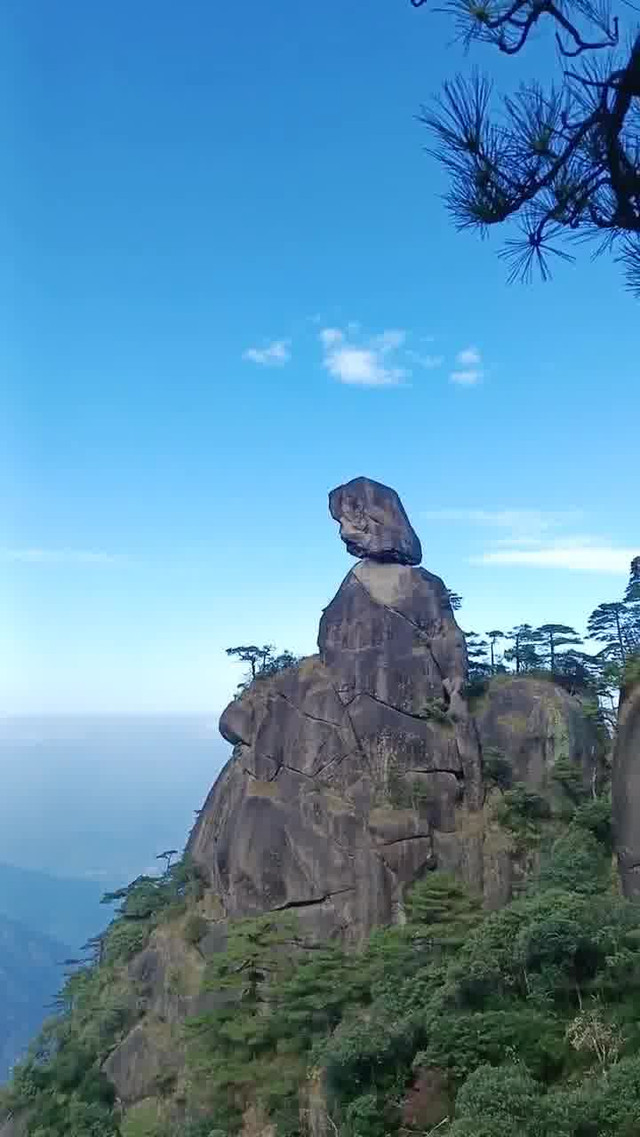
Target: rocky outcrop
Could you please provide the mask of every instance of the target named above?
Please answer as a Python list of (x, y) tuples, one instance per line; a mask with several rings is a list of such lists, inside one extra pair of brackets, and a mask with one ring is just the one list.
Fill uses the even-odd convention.
[(481, 763), (475, 728), (461, 693), (468, 672), (464, 637), (455, 622), (445, 586), (437, 576), (398, 561), (419, 554), (401, 504), (394, 492), (362, 478), (331, 494), (332, 511), (355, 530), (353, 501), (363, 503), (358, 555), (373, 547), (376, 559), (363, 559), (348, 575), (319, 623), (319, 653), (269, 680), (260, 680), (223, 712), (219, 729), (234, 748), (233, 756), (212, 791), (190, 840), (189, 851), (221, 897), (229, 917), (274, 909), (296, 908), (314, 935), (360, 939), (372, 926), (401, 919), (404, 888), (436, 863), (435, 835), (456, 830), (456, 806), (480, 807)]
[(623, 692), (619, 713), (618, 732), (614, 756), (612, 776), (613, 818), (616, 847), (622, 890), (627, 899), (637, 899), (640, 895), (640, 682), (636, 682), (633, 686)]
[(479, 752), (460, 692), (466, 676), (465, 641), (453, 618), (445, 587), (437, 577), (399, 562), (420, 556), (419, 546), (396, 493), (362, 478), (332, 493), (331, 506), (349, 545), (357, 527), (357, 553), (383, 558), (362, 560), (348, 575), (320, 622), (319, 653), (269, 680), (258, 682), (224, 711), (219, 729), (235, 751), (206, 803), (190, 841), (189, 852), (210, 878), (230, 917), (294, 906), (314, 934), (359, 938), (373, 926), (400, 918), (404, 887), (435, 863), (433, 834), (455, 828), (455, 803), (476, 793), (480, 774)]
[(492, 684), (473, 715), (466, 700), (467, 657), (464, 637), (454, 618), (446, 587), (438, 576), (402, 561), (419, 556), (406, 515), (395, 492), (361, 478), (331, 493), (331, 510), (351, 551), (361, 558), (321, 616), (317, 654), (268, 679), (259, 679), (224, 711), (220, 723), (221, 734), (234, 746), (233, 755), (213, 787), (186, 848), (232, 918), (295, 907), (301, 923), (318, 939), (333, 935), (358, 942), (373, 926), (402, 920), (406, 887), (436, 866), (458, 874), (494, 908), (509, 900), (512, 878), (509, 846), (487, 830), (481, 744), (511, 756), (514, 779), (545, 790), (552, 765), (562, 752), (580, 763), (587, 778), (593, 766), (593, 740), (577, 702), (552, 684), (516, 677)]
[[(206, 959), (226, 945), (224, 922), (210, 922), (202, 916), (203, 926), (212, 929), (197, 947), (185, 939), (184, 921), (179, 920), (161, 925), (154, 931), (147, 946), (130, 961), (123, 979), (138, 1020), (103, 1063), (103, 1070), (116, 1089), (118, 1098), (124, 1107), (161, 1095), (183, 1075), (185, 1054), (184, 1020), (209, 1011), (222, 996), (202, 989)], [(212, 915), (205, 902), (198, 907), (198, 913)]]
[(331, 515), (340, 525), (340, 535), (350, 553), (356, 557), (369, 558), (382, 562), (392, 562), (410, 565), (418, 565), (423, 557), (420, 542), (410, 524), (398, 494), (391, 488), (367, 478), (359, 477), (333, 490), (329, 496), (329, 507)]
[(486, 695), (474, 702), (473, 709), (484, 755), (502, 755), (509, 763), (514, 781), (522, 782), (531, 789), (543, 794), (554, 793), (553, 770), (558, 759), (565, 759), (581, 771), (585, 790), (590, 790), (598, 764), (598, 742), (596, 733), (579, 700), (551, 681), (524, 675), (496, 676), (490, 683)]

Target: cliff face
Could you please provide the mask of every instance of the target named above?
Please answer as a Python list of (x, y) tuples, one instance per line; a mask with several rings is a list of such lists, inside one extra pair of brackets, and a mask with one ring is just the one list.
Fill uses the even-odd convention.
[(640, 682), (636, 681), (623, 695), (620, 706), (618, 730), (612, 775), (613, 819), (622, 889), (625, 896), (631, 899), (640, 898)]
[(595, 758), (593, 739), (576, 701), (551, 684), (515, 679), (492, 685), (475, 720), (465, 697), (467, 661), (464, 637), (455, 621), (443, 581), (413, 564), (422, 552), (396, 493), (366, 479), (359, 479), (331, 493), (330, 506), (349, 550), (360, 558), (320, 618), (319, 653), (269, 680), (258, 680), (223, 712), (219, 729), (235, 750), (207, 800), (186, 849), (232, 918), (275, 909), (296, 908), (307, 929), (319, 937), (336, 934), (357, 942), (375, 925), (403, 921), (403, 893), (423, 872), (439, 866), (456, 872), (494, 907), (509, 898), (508, 853), (495, 849), (485, 827), (482, 744), (513, 756), (514, 777), (539, 790), (547, 785), (554, 760), (560, 753), (580, 764), (588, 780)]

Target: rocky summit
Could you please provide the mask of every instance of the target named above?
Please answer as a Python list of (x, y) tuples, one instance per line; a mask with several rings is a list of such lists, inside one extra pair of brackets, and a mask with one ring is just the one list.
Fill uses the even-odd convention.
[(409, 521), (398, 494), (391, 488), (365, 477), (358, 477), (332, 491), (329, 496), (329, 507), (331, 515), (340, 525), (340, 536), (353, 556), (379, 561), (411, 565), (418, 565), (422, 558), (422, 549), (418, 538)]
[[(460, 875), (492, 908), (508, 901), (517, 862), (486, 823), (482, 751), (502, 747), (524, 755), (518, 776), (538, 791), (549, 782), (555, 757), (562, 753), (579, 765), (588, 784), (594, 760), (593, 736), (575, 700), (553, 684), (507, 679), (495, 682), (474, 714), (466, 693), (468, 669), (464, 635), (456, 623), (444, 583), (436, 575), (405, 562), (420, 559), (420, 546), (396, 492), (362, 477), (331, 492), (328, 503), (350, 551), (362, 558), (347, 576), (321, 617), (317, 653), (271, 678), (257, 680), (224, 710), (219, 730), (235, 749), (202, 809), (187, 850), (232, 918), (293, 907), (312, 934), (360, 941), (374, 925), (403, 921), (403, 899), (408, 886), (431, 868), (442, 868)], [(509, 696), (509, 683), (514, 683), (517, 706)]]

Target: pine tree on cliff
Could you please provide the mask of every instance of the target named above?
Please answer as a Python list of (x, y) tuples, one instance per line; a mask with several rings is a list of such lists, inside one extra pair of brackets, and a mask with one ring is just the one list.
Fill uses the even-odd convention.
[(539, 627), (537, 631), (541, 639), (546, 645), (546, 659), (552, 672), (556, 671), (556, 658), (558, 648), (566, 646), (576, 646), (582, 643), (581, 638), (575, 630), (568, 625), (553, 623), (549, 623)]
[(495, 629), (488, 632), (487, 635), (489, 639), (490, 661), (491, 673), (495, 675), (496, 667), (496, 656), (495, 649), (497, 641), (504, 638), (504, 634), (501, 630)]
[(625, 593), (625, 603), (630, 604), (640, 604), (640, 556), (636, 556), (631, 563), (630, 578)]
[(484, 677), (489, 674), (491, 669), (488, 660), (488, 654), (489, 646), (486, 640), (474, 632), (465, 633), (465, 638), (467, 649), (467, 653), (469, 664), (469, 675), (471, 679), (476, 679)]
[(235, 657), (244, 662), (249, 664), (250, 671), (238, 685), (238, 690), (244, 690), (252, 681), (268, 678), (296, 664), (298, 658), (287, 650), (278, 655), (274, 655), (274, 645), (265, 645), (261, 647), (254, 645), (242, 645), (225, 649), (227, 656)]
[(634, 651), (640, 642), (637, 625), (630, 607), (623, 601), (601, 603), (590, 615), (587, 625), (587, 633), (590, 638), (605, 645), (603, 654), (624, 664), (629, 653)]
[(517, 626), (505, 636), (512, 642), (512, 646), (505, 651), (504, 656), (505, 660), (514, 664), (516, 673), (533, 670), (542, 666), (543, 661), (537, 650), (537, 646), (541, 641), (541, 633), (528, 624), (523, 624)]
[[(445, 7), (454, 14), (460, 38), (468, 48), (474, 41), (494, 46), (503, 55), (514, 56), (540, 40), (541, 31), (553, 31), (560, 64), (555, 74), (545, 66), (540, 79), (522, 84), (515, 94), (502, 96), (496, 109), (490, 80), (477, 76), (447, 80), (435, 107), (424, 109), (421, 118), (435, 139), (433, 153), (449, 173), (448, 207), (458, 228), (475, 228), (482, 234), (491, 226), (516, 221), (519, 232), (507, 240), (502, 255), (510, 268), (510, 278), (528, 278), (535, 268), (547, 279), (549, 257), (573, 259), (563, 246), (569, 237), (595, 238), (625, 266), (628, 285), (640, 297), (640, 35), (633, 2), (612, 16), (608, 4), (581, 0), (533, 2), (529, 0), (453, 0)], [(413, 8), (422, 8), (429, 0), (410, 0)]]
[(627, 618), (628, 634), (630, 642), (630, 649), (635, 653), (640, 652), (640, 555), (632, 560), (629, 581), (625, 592), (624, 601), (627, 608)]

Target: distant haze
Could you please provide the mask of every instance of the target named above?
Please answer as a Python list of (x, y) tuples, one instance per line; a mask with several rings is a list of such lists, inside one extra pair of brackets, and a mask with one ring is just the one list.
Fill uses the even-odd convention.
[(28, 717), (0, 719), (0, 861), (61, 876), (87, 878), (109, 882), (127, 880), (155, 864), (157, 854), (168, 848), (182, 849), (199, 807), (230, 751), (218, 734), (216, 719), (204, 716)]

